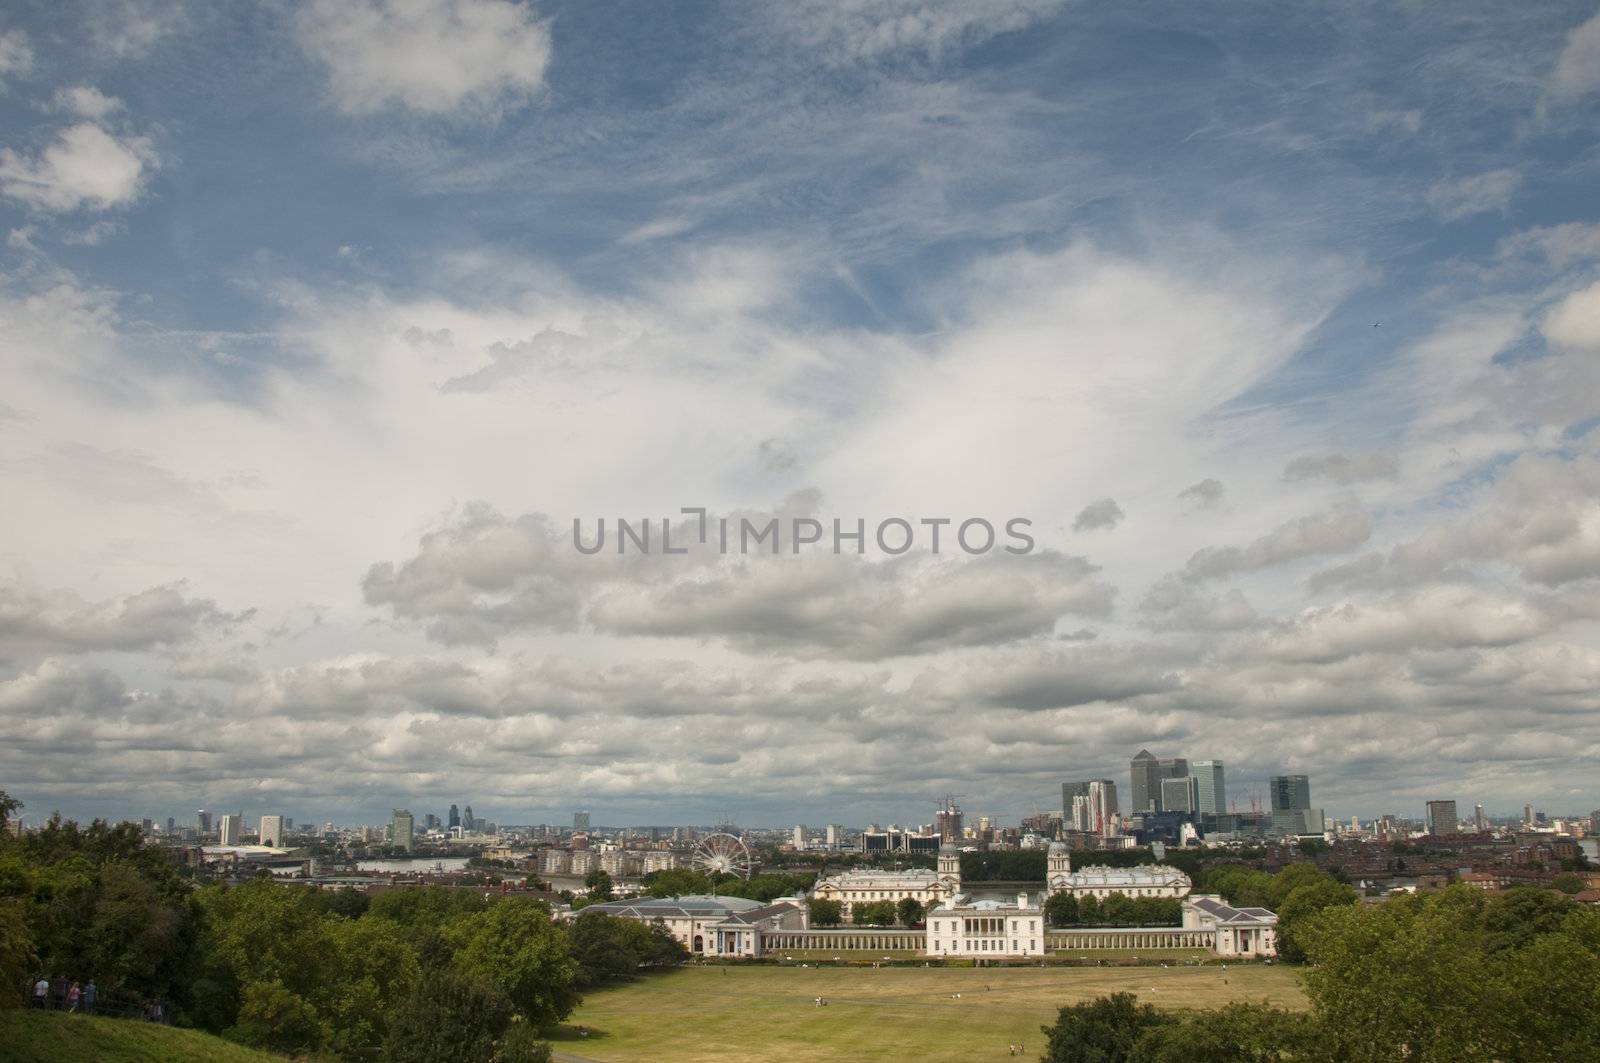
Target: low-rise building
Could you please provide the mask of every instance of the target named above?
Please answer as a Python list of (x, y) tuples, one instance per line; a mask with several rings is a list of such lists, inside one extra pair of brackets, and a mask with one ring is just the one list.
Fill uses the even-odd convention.
[(1223, 957), (1268, 957), (1277, 955), (1276, 940), (1277, 915), (1266, 908), (1249, 907), (1235, 908), (1216, 895), (1198, 895), (1187, 898), (1183, 907), (1183, 928), (1190, 930), (1209, 930), (1215, 933), (1214, 952)]
[(908, 897), (916, 900), (926, 908), (943, 902), (954, 895), (958, 887), (930, 869), (900, 871), (864, 870), (844, 872), (819, 881), (813, 888), (812, 896), (816, 899), (838, 901), (847, 914), (855, 904), (887, 901), (896, 903)]
[(769, 905), (743, 898), (720, 896), (685, 896), (674, 898), (643, 898), (589, 905), (574, 913), (573, 918), (582, 918), (585, 913), (595, 912), (652, 923), (661, 922), (671, 934), (696, 956), (753, 958), (763, 954), (763, 934), (781, 931), (800, 931), (806, 928), (805, 908), (800, 901), (792, 899), (781, 900)]

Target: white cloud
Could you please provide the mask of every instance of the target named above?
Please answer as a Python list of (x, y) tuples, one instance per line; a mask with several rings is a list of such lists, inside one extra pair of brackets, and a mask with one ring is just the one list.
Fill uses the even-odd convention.
[(1434, 214), (1445, 221), (1455, 221), (1485, 213), (1505, 210), (1522, 181), (1522, 175), (1514, 169), (1504, 168), (1462, 178), (1441, 180), (1429, 188), (1425, 197), (1427, 205)]
[(1338, 454), (1317, 456), (1305, 456), (1294, 459), (1284, 468), (1283, 479), (1291, 481), (1325, 478), (1342, 486), (1358, 482), (1385, 479), (1395, 479), (1398, 474), (1398, 462), (1393, 454), (1374, 453), (1352, 457)]
[(1550, 88), (1556, 97), (1579, 97), (1600, 86), (1600, 14), (1572, 29), (1551, 75)]
[(1065, 6), (1064, 0), (969, 0), (963, 3), (939, 3), (926, 0), (846, 0), (839, 2), (813, 0), (771, 6), (763, 10), (780, 30), (817, 49), (833, 63), (869, 61), (907, 52), (935, 59), (962, 46), (976, 44), (1000, 34), (1023, 29)]
[(0, 193), (46, 211), (104, 210), (132, 203), (142, 192), (149, 170), (156, 165), (156, 156), (145, 138), (118, 138), (97, 125), (86, 121), (63, 130), (56, 140), (31, 159), (9, 148), (0, 149)]
[(0, 77), (17, 76), (24, 76), (31, 71), (34, 59), (32, 48), (27, 35), (20, 30), (13, 29), (0, 33)]
[(121, 108), (122, 100), (107, 96), (93, 86), (79, 84), (79, 86), (58, 89), (55, 98), (56, 106), (86, 119), (99, 119)]
[(551, 50), (549, 27), (538, 19), (532, 6), (505, 0), (313, 0), (297, 14), (301, 44), (329, 68), (335, 100), (348, 113), (372, 112), (393, 104), (432, 115), (467, 110), (490, 112), (524, 103), (541, 89)]
[(1373, 523), (1370, 515), (1354, 504), (1342, 504), (1330, 510), (1289, 521), (1244, 547), (1207, 547), (1192, 555), (1184, 569), (1184, 578), (1194, 581), (1221, 578), (1235, 573), (1253, 571), (1320, 554), (1342, 552), (1366, 542), (1372, 533)]
[(1592, 354), (1600, 350), (1600, 281), (1584, 289), (1568, 294), (1555, 305), (1542, 324), (1542, 332), (1553, 343), (1561, 347)]

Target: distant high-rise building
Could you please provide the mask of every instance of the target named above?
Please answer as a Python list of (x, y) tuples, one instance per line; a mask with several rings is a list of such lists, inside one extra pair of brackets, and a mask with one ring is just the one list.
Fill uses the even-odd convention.
[(1114, 780), (1092, 780), (1084, 784), (1085, 792), (1072, 797), (1072, 807), (1066, 817), (1069, 827), (1079, 832), (1105, 837), (1119, 833), (1120, 821), (1118, 815), (1116, 789)]
[(1458, 820), (1457, 803), (1453, 800), (1434, 800), (1426, 802), (1426, 820), (1429, 834), (1435, 837), (1441, 837), (1458, 833)]
[(1474, 823), (1475, 831), (1479, 833), (1485, 833), (1488, 829), (1488, 825), (1482, 803), (1474, 805)]
[(936, 830), (943, 842), (958, 843), (964, 839), (964, 821), (962, 812), (953, 799), (947, 799), (944, 806), (936, 812)]
[(1062, 783), (1062, 805), (1064, 816), (1070, 823), (1075, 798), (1088, 796), (1089, 781), (1077, 781)]
[(1132, 779), (1132, 803), (1130, 807), (1130, 815), (1151, 811), (1161, 811), (1161, 780), (1189, 776), (1188, 761), (1184, 758), (1157, 758), (1147, 750), (1141, 749), (1130, 762), (1130, 772)]
[(793, 845), (796, 850), (803, 850), (806, 846), (806, 830), (804, 825), (796, 825), (793, 829), (792, 835)]
[(472, 806), (469, 804), (465, 806), (462, 815), (462, 830), (467, 833), (472, 833), (478, 831), (478, 823), (473, 812)]
[(414, 846), (414, 818), (408, 809), (394, 809), (392, 815), (390, 838), (391, 844), (405, 851), (411, 851)]
[(1309, 779), (1306, 775), (1273, 776), (1269, 782), (1273, 830), (1282, 834), (1322, 833), (1322, 816), (1311, 809)]
[(1227, 812), (1224, 767), (1223, 762), (1218, 760), (1198, 760), (1191, 764), (1191, 776), (1197, 780), (1198, 798), (1197, 812), (1210, 814), (1223, 814)]
[(210, 813), (204, 809), (200, 809), (197, 813), (197, 828), (198, 832), (201, 836), (210, 835), (212, 828), (212, 821)]
[(1160, 783), (1160, 807), (1161, 811), (1194, 813), (1199, 810), (1199, 791), (1198, 780), (1193, 776), (1186, 776), (1162, 779)]
[(1534, 807), (1530, 804), (1526, 804), (1524, 808), (1524, 817), (1523, 821), (1525, 826), (1531, 827), (1536, 826), (1537, 818)]
[(154, 823), (152, 819), (144, 817), (141, 821), (141, 833), (146, 836), (152, 835), (154, 828)]
[(276, 815), (263, 815), (260, 820), (259, 833), (259, 843), (264, 846), (281, 847), (283, 843), (284, 827), (283, 817)]
[(573, 831), (588, 831), (590, 828), (590, 812), (586, 810), (575, 812), (573, 816)]
[(166, 821), (165, 832), (168, 835), (172, 835), (176, 834), (176, 823), (175, 818), (169, 816)]
[(224, 814), (220, 817), (219, 832), (219, 844), (223, 846), (239, 846), (242, 832), (242, 816), (237, 814)]
[(829, 824), (826, 829), (826, 845), (831, 848), (836, 848), (842, 844), (843, 838), (843, 829), (841, 825), (835, 824)]
[(453, 829), (461, 826), (461, 820), (459, 807), (456, 804), (452, 804), (449, 809), (448, 816), (447, 827)]

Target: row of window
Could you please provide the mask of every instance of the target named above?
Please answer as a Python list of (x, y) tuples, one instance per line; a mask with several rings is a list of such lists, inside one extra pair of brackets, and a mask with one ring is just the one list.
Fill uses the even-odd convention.
[[(1004, 952), (1005, 940), (977, 939), (969, 939), (955, 942), (956, 951), (985, 951)], [(1023, 951), (1020, 940), (1012, 940), (1010, 953), (1018, 953)], [(1027, 944), (1027, 951), (1038, 951), (1037, 939), (1030, 939)], [(945, 951), (949, 951), (949, 944), (943, 946)]]
[[(1031, 933), (1038, 933), (1038, 919), (1029, 919), (1027, 930)], [(930, 926), (930, 930), (937, 934), (942, 928), (943, 920), (932, 920)], [(954, 932), (961, 930), (961, 920), (951, 920), (948, 930)], [(1019, 931), (1021, 920), (1011, 919), (1011, 932), (1015, 933)], [(1000, 919), (991, 921), (1003, 924), (1004, 920)]]

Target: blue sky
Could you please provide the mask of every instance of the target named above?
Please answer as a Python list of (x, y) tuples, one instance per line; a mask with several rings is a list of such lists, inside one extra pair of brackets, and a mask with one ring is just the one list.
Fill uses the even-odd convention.
[[(1224, 760), (1241, 803), (1273, 773), (1303, 770), (1332, 815), (1418, 812), (1429, 798), (1585, 812), (1595, 806), (1600, 527), (1594, 386), (1600, 349), (1600, 222), (1594, 203), (1600, 28), (1593, 5), (1102, 5), (1059, 3), (534, 4), (502, 0), (318, 0), (233, 4), (127, 0), (107, 4), (15, 3), (0, 22), (0, 231), (0, 632), (0, 777), (35, 810), (169, 815), (202, 804), (326, 819), (469, 801), (501, 821), (552, 819), (581, 804), (606, 821), (702, 818), (740, 806), (756, 820), (923, 821), (946, 789), (1003, 818), (1049, 805), (1065, 777), (1116, 774), (1135, 750)], [(959, 557), (584, 565), (563, 538), (572, 517), (669, 515), (686, 506), (838, 516), (1028, 515), (1045, 551), (1025, 568)]]

